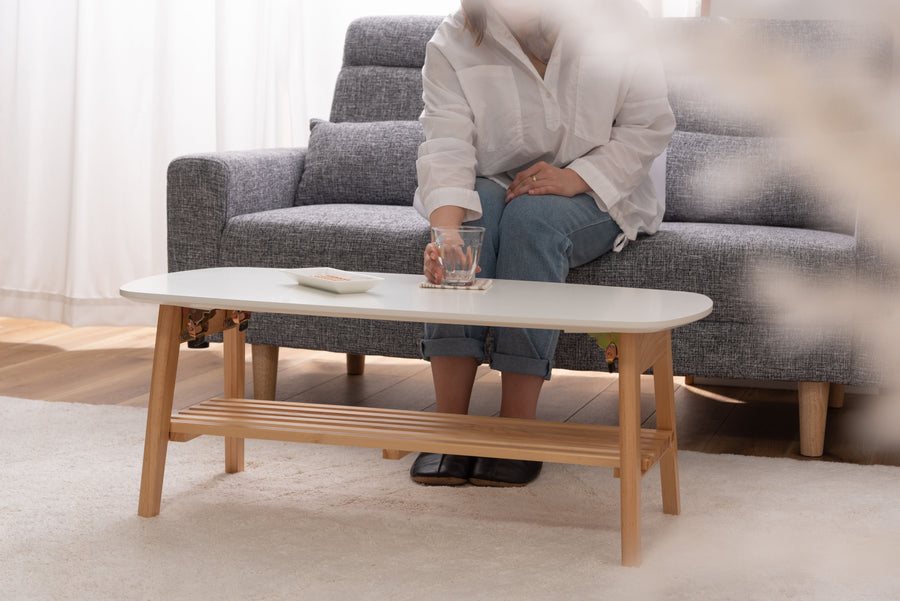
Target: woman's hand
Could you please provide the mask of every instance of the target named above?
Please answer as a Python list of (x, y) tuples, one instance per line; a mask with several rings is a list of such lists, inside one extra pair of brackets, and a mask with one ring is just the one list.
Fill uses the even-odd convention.
[[(441, 253), (436, 243), (432, 242), (427, 245), (424, 254), (424, 264), (423, 273), (430, 282), (441, 285), (443, 274), (443, 260), (451, 264), (456, 263), (466, 264), (468, 269), (472, 266), (472, 249), (468, 248), (464, 253), (462, 249), (463, 242), (461, 237), (450, 234), (445, 234), (442, 244), (445, 255), (442, 260)], [(476, 274), (481, 271), (481, 267), (476, 267)]]
[(439, 258), (439, 251), (434, 243), (429, 243), (424, 252), (424, 267), (423, 272), (429, 282), (436, 284), (441, 284), (442, 278), (442, 270)]
[[(432, 212), (430, 216), (430, 227), (435, 227), (458, 228), (462, 223), (466, 212), (463, 208), (450, 205), (440, 207)], [(442, 267), (440, 259), (440, 252), (434, 242), (427, 245), (423, 255), (424, 262), (423, 273), (430, 282), (437, 284), (441, 284), (442, 278)]]
[(507, 191), (506, 202), (526, 193), (532, 195), (552, 194), (567, 197), (571, 197), (587, 192), (591, 189), (584, 180), (572, 169), (560, 169), (542, 161), (523, 171), (518, 173)]

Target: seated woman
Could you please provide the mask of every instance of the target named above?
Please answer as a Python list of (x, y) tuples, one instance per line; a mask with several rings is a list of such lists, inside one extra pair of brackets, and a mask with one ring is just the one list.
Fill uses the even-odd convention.
[[(484, 226), (480, 277), (564, 283), (570, 268), (585, 264), (608, 252), (620, 250), (640, 233), (654, 234), (663, 218), (664, 199), (657, 198), (648, 174), (652, 161), (665, 149), (675, 127), (662, 68), (649, 40), (649, 21), (635, 0), (557, 0), (545, 3), (533, 0), (463, 0), (460, 10), (443, 21), (428, 44), (423, 71), (424, 110), (420, 118), (427, 136), (418, 153), (416, 205), (433, 227)], [(495, 328), (490, 367), (502, 372), (501, 417), (534, 419), (542, 383), (550, 378), (559, 331)], [(423, 357), (431, 362), (438, 412), (467, 414), (477, 366), (488, 358), (485, 327), (427, 324), (422, 347)], [(542, 466), (536, 462), (421, 453), (411, 467), (411, 479), (422, 484), (516, 486), (535, 480)], [(440, 283), (442, 275), (433, 243), (424, 249), (424, 273), (431, 282)]]

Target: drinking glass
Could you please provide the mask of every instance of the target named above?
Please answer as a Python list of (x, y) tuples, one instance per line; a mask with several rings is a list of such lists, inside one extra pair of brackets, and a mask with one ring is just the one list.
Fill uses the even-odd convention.
[(484, 228), (475, 226), (462, 226), (454, 228), (432, 227), (432, 240), (439, 253), (439, 261), (442, 271), (442, 284), (450, 286), (471, 286), (475, 281), (484, 233)]

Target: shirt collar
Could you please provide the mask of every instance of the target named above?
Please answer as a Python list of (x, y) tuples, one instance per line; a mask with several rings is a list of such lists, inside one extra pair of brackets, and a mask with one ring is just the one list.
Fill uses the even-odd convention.
[[(490, 4), (486, 2), (486, 33), (507, 50), (530, 70), (535, 69), (529, 58), (501, 16)], [(543, 81), (550, 88), (556, 80), (559, 67), (560, 55), (563, 49), (565, 28), (563, 27), (558, 33)]]

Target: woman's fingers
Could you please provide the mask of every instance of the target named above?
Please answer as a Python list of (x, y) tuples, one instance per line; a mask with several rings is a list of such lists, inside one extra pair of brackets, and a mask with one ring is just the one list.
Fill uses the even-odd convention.
[(424, 262), (423, 269), (423, 273), (430, 282), (440, 284), (442, 277), (442, 272), (438, 258), (438, 253), (436, 247), (431, 243), (427, 245), (423, 255)]
[(508, 190), (506, 200), (509, 201), (528, 192), (535, 183), (535, 182), (530, 179), (525, 179), (516, 184), (517, 183), (512, 184)]
[(528, 193), (531, 195), (558, 195), (563, 196), (558, 189), (554, 186), (545, 186), (543, 187), (538, 187), (529, 189)]
[(508, 202), (519, 196), (523, 195), (540, 186), (546, 187), (553, 185), (553, 181), (557, 176), (560, 170), (544, 162), (540, 162), (527, 169), (518, 173), (509, 187), (507, 192), (506, 201)]
[(508, 194), (507, 202), (525, 194), (559, 194), (560, 188), (555, 178), (551, 176), (550, 178), (539, 179), (536, 181), (532, 180), (528, 180), (524, 182), (517, 188), (512, 191), (512, 194)]
[[(590, 191), (590, 187), (578, 173), (570, 169), (560, 169), (546, 164), (542, 169), (532, 174), (530, 178), (521, 179), (517, 175), (518, 184), (511, 185), (507, 193), (507, 202), (526, 193), (532, 195), (555, 195), (570, 197)], [(531, 169), (519, 174), (520, 175), (529, 173)]]
[(517, 173), (507, 190), (506, 201), (509, 202), (513, 198), (521, 194), (520, 190), (522, 185), (527, 180), (526, 171)]
[[(423, 273), (428, 281), (437, 284), (441, 284), (443, 275), (442, 266), (439, 260), (439, 252), (433, 243), (429, 243), (423, 253)], [(446, 250), (452, 254), (457, 253), (460, 259), (465, 258), (469, 266), (474, 258), (471, 247), (467, 250), (464, 256), (461, 249), (452, 247)], [(476, 273), (481, 272), (481, 268), (476, 266)]]

